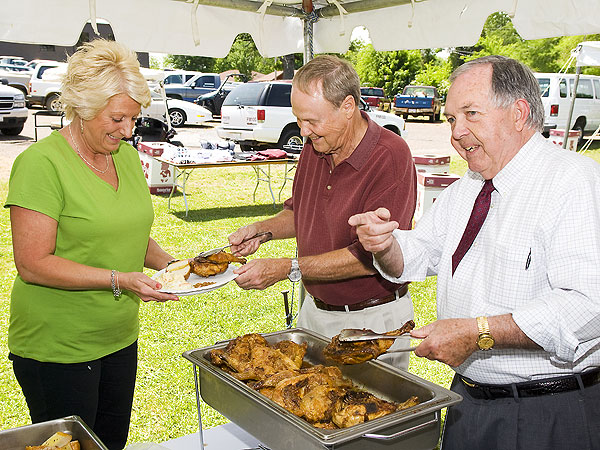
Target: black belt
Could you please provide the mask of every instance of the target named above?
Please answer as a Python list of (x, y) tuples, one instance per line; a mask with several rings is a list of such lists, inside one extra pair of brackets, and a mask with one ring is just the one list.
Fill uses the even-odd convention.
[(353, 304), (347, 305), (334, 305), (326, 303), (313, 296), (313, 300), (316, 307), (321, 310), (332, 311), (357, 311), (376, 306), (382, 305), (393, 301), (397, 298), (403, 297), (408, 291), (408, 282), (399, 288), (393, 293), (384, 297), (374, 299), (370, 299)]
[(504, 385), (479, 384), (468, 378), (459, 375), (460, 379), (468, 392), (473, 398), (494, 400), (493, 399), (512, 397), (533, 397), (577, 390), (589, 387), (600, 382), (600, 368), (599, 368), (572, 375)]

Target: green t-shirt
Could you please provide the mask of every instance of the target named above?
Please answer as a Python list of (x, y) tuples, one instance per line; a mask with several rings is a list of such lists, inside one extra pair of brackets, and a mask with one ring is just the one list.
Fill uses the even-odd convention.
[[(60, 133), (54, 131), (50, 136), (32, 145), (16, 158), (11, 172), (8, 196), (5, 207), (14, 205), (40, 212), (58, 221), (55, 255), (89, 266), (126, 272), (142, 271), (154, 214), (150, 196), (137, 153), (130, 145), (123, 142), (113, 154), (113, 158), (119, 181), (117, 190), (94, 174), (69, 145)], [(12, 291), (8, 344), (10, 351), (16, 355), (44, 362), (73, 363), (94, 360), (126, 347), (136, 340), (139, 332), (138, 310), (140, 300), (134, 293), (124, 291), (120, 299), (114, 299), (111, 289), (71, 291), (27, 283), (17, 276)]]

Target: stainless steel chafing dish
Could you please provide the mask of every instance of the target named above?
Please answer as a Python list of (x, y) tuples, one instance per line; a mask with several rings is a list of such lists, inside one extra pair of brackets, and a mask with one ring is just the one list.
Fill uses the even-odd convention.
[[(209, 347), (186, 351), (182, 356), (194, 364), (200, 426), (200, 397), (209, 405), (233, 422), (274, 450), (308, 450), (339, 449), (347, 450), (392, 449), (431, 450), (437, 445), (440, 429), (440, 409), (462, 401), (461, 396), (426, 380), (381, 362), (373, 361), (357, 365), (340, 366), (343, 374), (357, 385), (386, 400), (401, 402), (415, 394), (422, 402), (418, 405), (368, 422), (344, 429), (330, 430), (316, 428), (210, 363), (206, 358), (209, 351), (225, 347), (229, 341), (224, 341)], [(322, 336), (302, 328), (262, 334), (271, 345), (285, 339), (299, 343), (306, 342), (308, 346), (305, 361), (311, 364), (332, 364), (323, 358), (322, 351), (329, 341)]]
[(63, 418), (24, 426), (8, 430), (0, 431), (0, 448), (3, 450), (24, 450), (26, 446), (30, 446), (39, 445), (55, 433), (60, 432), (71, 434), (74, 440), (79, 440), (81, 450), (108, 450), (107, 448), (84, 422), (77, 416), (71, 416)]

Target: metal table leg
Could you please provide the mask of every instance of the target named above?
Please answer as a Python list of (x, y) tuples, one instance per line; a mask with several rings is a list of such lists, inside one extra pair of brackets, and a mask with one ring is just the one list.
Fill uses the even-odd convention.
[[(276, 206), (276, 202), (274, 194), (272, 189), (271, 182), (271, 168), (270, 164), (267, 164), (267, 171), (265, 171), (263, 167), (257, 166), (252, 166), (255, 172), (256, 176), (256, 183), (255, 188), (253, 194), (253, 201), (256, 202), (255, 196), (259, 185), (261, 181), (267, 183), (272, 199), (274, 208)], [(261, 178), (261, 173), (264, 177), (266, 178)]]
[[(188, 212), (188, 208), (186, 190), (186, 183), (191, 174), (194, 169), (180, 169), (175, 166), (171, 166), (174, 168), (175, 183), (175, 187), (181, 188), (183, 196), (185, 208), (185, 215), (187, 218)], [(171, 199), (175, 189), (172, 189), (168, 199), (168, 209), (170, 210)], [(182, 180), (182, 184), (179, 184), (178, 181), (181, 177)]]
[(199, 432), (199, 446), (200, 450), (204, 450), (203, 426), (201, 416), (201, 410), (200, 387), (200, 381), (199, 372), (197, 366), (193, 364), (194, 371), (194, 375), (196, 394), (197, 410), (198, 414)]
[(290, 178), (289, 174), (296, 168), (297, 164), (297, 162), (293, 162), (292, 161), (291, 166), (288, 170), (288, 164), (291, 164), (286, 161), (283, 183), (279, 191), (278, 200), (281, 201), (281, 195), (287, 181), (289, 180), (293, 182), (294, 178), (292, 175)]

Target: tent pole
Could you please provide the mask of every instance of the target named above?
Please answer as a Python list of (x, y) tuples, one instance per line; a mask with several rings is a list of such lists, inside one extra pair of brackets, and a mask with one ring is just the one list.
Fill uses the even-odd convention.
[(303, 65), (310, 61), (314, 57), (313, 48), (313, 24), (315, 20), (314, 15), (314, 11), (313, 4), (312, 0), (303, 0), (302, 5), (304, 14), (303, 21), (303, 38), (304, 44)]
[[(569, 131), (571, 130), (571, 123), (574, 107), (574, 103), (576, 99), (577, 95), (577, 89), (580, 76), (582, 70), (580, 65), (576, 69), (576, 75), (573, 89), (571, 94), (572, 96), (568, 114), (567, 119), (564, 139), (563, 144), (563, 149), (566, 149)], [(583, 134), (583, 129), (582, 132)]]

